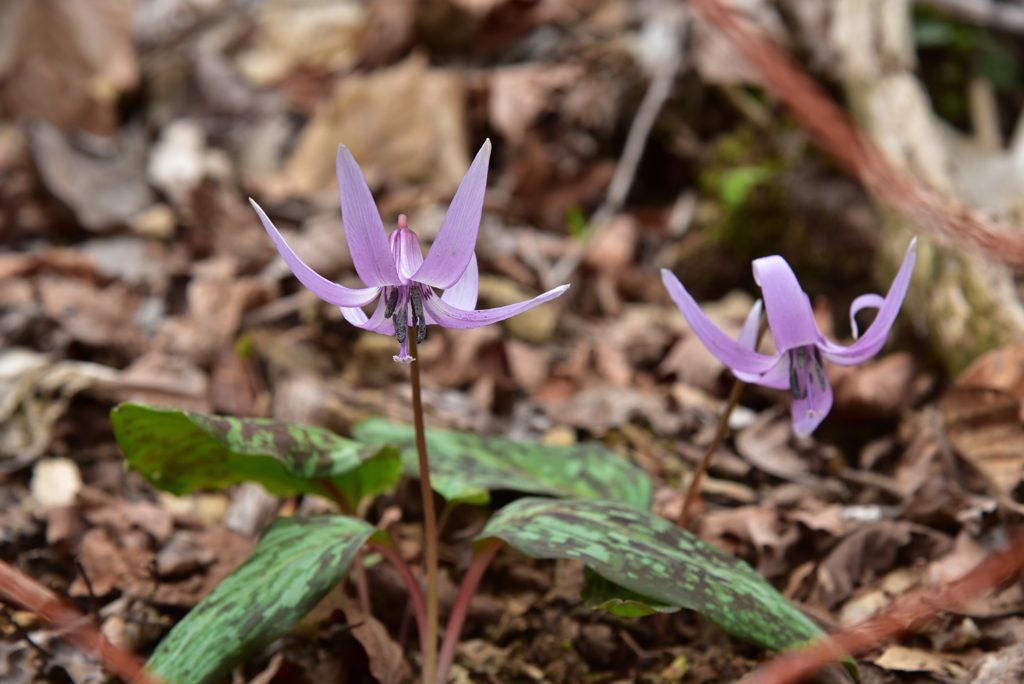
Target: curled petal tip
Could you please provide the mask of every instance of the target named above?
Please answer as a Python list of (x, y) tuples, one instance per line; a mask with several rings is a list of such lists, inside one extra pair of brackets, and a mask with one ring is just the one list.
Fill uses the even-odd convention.
[(410, 364), (417, 359), (409, 355), (403, 356), (393, 355), (393, 361), (399, 363)]

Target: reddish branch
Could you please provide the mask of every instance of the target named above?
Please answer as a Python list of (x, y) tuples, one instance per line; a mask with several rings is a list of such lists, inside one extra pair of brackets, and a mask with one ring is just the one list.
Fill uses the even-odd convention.
[(748, 62), (761, 76), (777, 98), (789, 108), (796, 119), (810, 134), (817, 145), (834, 158), (865, 186), (882, 203), (894, 209), (948, 244), (972, 248), (985, 254), (990, 260), (1024, 268), (1024, 235), (1013, 228), (946, 198), (895, 167), (857, 127), (848, 114), (832, 101), (825, 91), (797, 65), (795, 61), (754, 28), (740, 21), (718, 0), (688, 0), (707, 20), (729, 37)]
[(436, 684), (444, 684), (448, 682), (451, 668), (454, 661), (455, 652), (468, 611), (470, 602), (488, 566), (505, 542), (493, 538), (474, 558), (464, 577), (450, 615), (437, 665)]
[(103, 636), (95, 624), (67, 602), (36, 581), (26, 576), (8, 564), (0, 561), (0, 596), (4, 601), (19, 605), (34, 613), (63, 638), (98, 656), (108, 670), (126, 681), (133, 681), (145, 684), (159, 684), (159, 680), (144, 671), (142, 661), (134, 654), (113, 645)]
[(898, 601), (890, 608), (879, 615), (847, 630), (842, 631), (809, 648), (780, 656), (756, 669), (744, 680), (745, 684), (795, 684), (807, 678), (824, 665), (846, 654), (856, 655), (868, 651), (892, 640), (901, 634), (918, 629), (941, 612), (953, 609), (975, 596), (998, 587), (1004, 587), (1018, 579), (1024, 570), (1024, 532), (1016, 535), (1007, 549), (990, 555), (973, 570), (960, 579), (940, 588), (916, 592)]

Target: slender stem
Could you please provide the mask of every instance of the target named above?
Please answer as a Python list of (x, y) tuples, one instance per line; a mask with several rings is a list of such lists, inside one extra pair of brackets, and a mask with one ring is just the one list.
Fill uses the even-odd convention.
[(367, 571), (364, 559), (365, 554), (360, 550), (355, 559), (357, 593), (361, 611), (367, 615), (372, 615), (373, 612)]
[(502, 540), (494, 539), (476, 555), (463, 578), (458, 594), (450, 615), (439, 657), (435, 684), (446, 684), (454, 658), (456, 646), (459, 640), (470, 602), (484, 573), (497, 552), (505, 544)]
[(327, 479), (322, 479), (320, 483), (330, 495), (332, 499), (336, 502), (343, 514), (348, 515), (355, 515), (354, 509), (348, 500), (331, 480)]
[(411, 366), (412, 400), (425, 528), (425, 566), (427, 583), (426, 590), (426, 643), (423, 655), (424, 659), (424, 667), (423, 678), (424, 684), (430, 684), (436, 674), (437, 643), (439, 614), (438, 607), (438, 549), (437, 522), (427, 454), (421, 394), (420, 371), (416, 339), (417, 329), (409, 329), (409, 353), (413, 358)]
[(409, 599), (415, 613), (422, 651), (426, 652), (425, 642), (427, 633), (426, 624), (426, 617), (422, 595), (419, 584), (409, 567), (394, 548), (381, 542), (370, 540), (365, 545), (382, 554), (399, 572), (409, 591)]
[(739, 401), (745, 383), (737, 378), (734, 384), (724, 411), (720, 418), (718, 429), (712, 441), (694, 472), (677, 523), (679, 527), (685, 528), (689, 522), (691, 509), (699, 493), (706, 472), (716, 452), (723, 441), (728, 428), (729, 417)]

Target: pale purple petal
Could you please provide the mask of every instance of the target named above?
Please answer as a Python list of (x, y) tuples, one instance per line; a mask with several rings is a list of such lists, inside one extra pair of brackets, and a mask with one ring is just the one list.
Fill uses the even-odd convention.
[(387, 236), (380, 216), (362, 173), (349, 150), (343, 145), (339, 145), (336, 161), (336, 169), (344, 230), (356, 272), (364, 283), (371, 286), (396, 285), (400, 283), (392, 254), (388, 246)]
[(812, 433), (826, 417), (832, 407), (833, 399), (833, 394), (831, 386), (826, 374), (823, 371), (821, 376), (824, 382), (824, 390), (816, 383), (803, 398), (794, 398), (791, 408), (794, 433), (798, 436), (803, 437)]
[(530, 300), (506, 306), (483, 310), (464, 310), (450, 305), (432, 292), (424, 300), (424, 308), (432, 318), (443, 327), (457, 329), (467, 329), (476, 328), (503, 320), (523, 312), (537, 305), (556, 298), (569, 288), (569, 285), (562, 285)]
[(738, 343), (747, 348), (756, 351), (760, 326), (760, 320), (763, 307), (762, 300), (758, 299), (752, 307), (746, 318), (742, 329), (737, 339)]
[(291, 249), (258, 204), (250, 199), (252, 205), (283, 259), (297, 279), (307, 288), (322, 300), (340, 307), (358, 307), (372, 302), (379, 294), (380, 288), (350, 289), (327, 280), (308, 267)]
[(762, 374), (774, 367), (780, 355), (768, 356), (760, 354), (732, 339), (710, 321), (693, 298), (685, 289), (673, 273), (667, 269), (662, 269), (662, 279), (671, 297), (680, 309), (693, 331), (713, 355), (734, 371), (755, 374)]
[(731, 369), (736, 378), (748, 384), (755, 384), (775, 389), (790, 389), (790, 359), (788, 354), (784, 354), (778, 357), (778, 362), (770, 369), (764, 373), (760, 374), (745, 373), (735, 369)]
[(880, 308), (884, 302), (884, 298), (877, 294), (872, 293), (859, 296), (853, 301), (850, 311), (850, 319), (852, 332), (854, 340), (858, 339), (859, 335), (859, 331), (856, 319), (856, 314), (860, 311), (866, 308)]
[(441, 297), (442, 301), (457, 309), (470, 310), (475, 310), (478, 298), (479, 280), (477, 260), (474, 253), (471, 259), (469, 265), (457, 283), (449, 289), (445, 290)]
[(390, 247), (395, 259), (401, 281), (404, 285), (413, 276), (423, 263), (423, 257), (418, 236), (406, 227), (405, 216), (401, 215), (399, 219), (399, 228), (393, 232), (389, 238)]
[(782, 257), (775, 255), (754, 260), (753, 269), (755, 280), (761, 286), (769, 323), (777, 349), (781, 352), (804, 345), (815, 344), (820, 335), (814, 317), (809, 299), (800, 286), (793, 271)]
[(461, 183), (451, 203), (436, 237), (423, 264), (412, 279), (442, 289), (451, 288), (457, 283), (466, 270), (474, 251), (482, 213), (491, 143), (488, 139), (481, 148)]
[(348, 322), (357, 327), (370, 331), (384, 334), (389, 336), (394, 335), (394, 329), (393, 322), (389, 319), (384, 317), (384, 313), (386, 305), (382, 298), (378, 303), (373, 315), (368, 318), (361, 308), (352, 308), (340, 307), (343, 315)]
[(830, 342), (821, 336), (817, 343), (824, 357), (835, 364), (847, 366), (859, 364), (878, 353), (884, 344), (901, 306), (909, 286), (916, 259), (916, 236), (910, 243), (901, 266), (893, 282), (872, 323), (862, 336), (855, 343), (848, 347), (843, 347)]

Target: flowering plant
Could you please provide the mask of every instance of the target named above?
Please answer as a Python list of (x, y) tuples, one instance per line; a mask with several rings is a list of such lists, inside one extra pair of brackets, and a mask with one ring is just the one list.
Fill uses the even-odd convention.
[[(411, 363), (407, 327), (416, 328), (417, 344), (425, 338), (427, 324), (457, 329), (470, 329), (501, 321), (559, 296), (570, 286), (563, 285), (525, 302), (482, 311), (476, 310), (479, 286), (478, 269), (474, 248), (480, 224), (491, 144), (489, 140), (482, 146), (459, 187), (427, 256), (423, 257), (418, 237), (408, 226), (405, 215), (399, 216), (397, 229), (388, 236), (364, 177), (348, 148), (339, 144), (336, 166), (343, 223), (355, 270), (367, 288), (350, 289), (326, 280), (306, 265), (291, 249), (259, 205), (250, 200), (284, 260), (301, 283), (326, 302), (339, 306), (347, 321), (360, 328), (395, 336), (401, 347), (394, 361)], [(367, 317), (360, 307), (379, 299), (373, 316)], [(434, 288), (445, 290), (437, 296)]]
[[(418, 628), (422, 684), (446, 684), (470, 600), (491, 560), (505, 543), (532, 557), (581, 560), (588, 570), (583, 594), (588, 605), (631, 616), (689, 608), (701, 612), (733, 634), (769, 649), (788, 650), (824, 633), (749, 566), (651, 512), (653, 486), (647, 474), (600, 443), (555, 447), (424, 429), (417, 348), (430, 324), (467, 329), (499, 321), (563, 294), (566, 284), (523, 303), (477, 311), (478, 271), (473, 251), (481, 216), (490, 144), (482, 146), (461, 184), (426, 257), (403, 215), (389, 237), (357, 164), (346, 147), (338, 148), (337, 167), (343, 223), (356, 272), (366, 287), (354, 290), (326, 280), (298, 259), (258, 204), (252, 205), (295, 277), (323, 300), (340, 307), (347, 321), (361, 328), (395, 336), (401, 348), (395, 359), (410, 365), (414, 427), (402, 427), (374, 418), (354, 427), (352, 440), (319, 428), (269, 419), (225, 417), (137, 404), (122, 404), (111, 413), (116, 436), (131, 465), (155, 486), (177, 495), (254, 480), (278, 495), (315, 494), (334, 499), (342, 515), (284, 517), (267, 528), (253, 554), (183, 619), (159, 645), (146, 668), (169, 682), (204, 684), (220, 681), (237, 663), (289, 631), (354, 568), (364, 620), (374, 619), (363, 556), (367, 547), (393, 563), (405, 582)], [(487, 505), (494, 488), (538, 495), (519, 499), (497, 510), (475, 540), (475, 557), (466, 570), (441, 639), (438, 603), (438, 538), (452, 508), (460, 504)], [(394, 488), (403, 474), (421, 481), (424, 583), (422, 587), (388, 531), (357, 516), (362, 499)], [(715, 330), (708, 339), (727, 342), (758, 359), (745, 335), (743, 347)], [(762, 362), (746, 371), (766, 374), (782, 361)], [(445, 514), (437, 519), (434, 496), (446, 499)], [(780, 310), (765, 291), (770, 313)], [(369, 317), (360, 307), (377, 302)]]
[[(791, 391), (793, 427), (797, 435), (806, 436), (815, 430), (831, 409), (833, 397), (823, 360), (842, 366), (856, 365), (877, 354), (885, 342), (906, 294), (916, 260), (916, 237), (909, 245), (901, 266), (886, 296), (867, 294), (857, 297), (851, 305), (850, 320), (856, 342), (847, 348), (828, 340), (817, 326), (809, 297), (801, 288), (791, 268), (781, 256), (774, 255), (757, 259), (752, 263), (755, 280), (761, 288), (769, 325), (777, 351), (769, 356), (755, 351), (762, 306), (760, 299), (753, 306), (736, 341), (732, 339), (711, 322), (675, 275), (667, 269), (662, 270), (662, 281), (694, 332), (707, 348), (742, 381)], [(876, 317), (863, 336), (859, 337), (855, 315), (865, 308), (878, 308)]]

